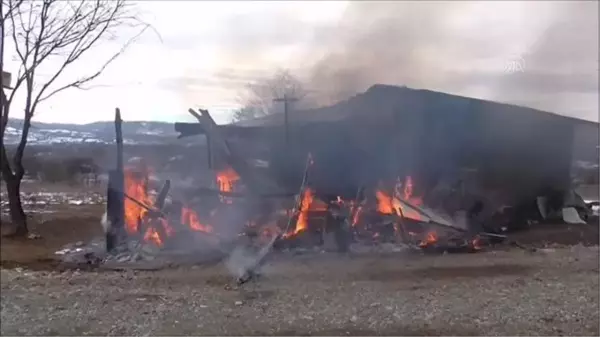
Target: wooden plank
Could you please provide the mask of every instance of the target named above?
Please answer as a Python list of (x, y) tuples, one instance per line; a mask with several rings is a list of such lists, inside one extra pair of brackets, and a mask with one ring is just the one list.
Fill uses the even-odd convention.
[(159, 193), (156, 199), (155, 206), (157, 209), (162, 210), (164, 206), (166, 199), (167, 196), (171, 186), (170, 180), (166, 180)]

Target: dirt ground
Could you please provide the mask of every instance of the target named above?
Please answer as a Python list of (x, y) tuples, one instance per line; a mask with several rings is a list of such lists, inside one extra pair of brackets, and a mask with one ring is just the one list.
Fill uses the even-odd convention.
[(1, 335), (456, 335), (599, 335), (599, 263), (597, 247), (576, 246), (569, 248), (546, 249), (532, 253), (516, 250), (472, 254), (431, 256), (415, 255), (340, 256), (325, 254), (276, 258), (267, 265), (262, 278), (238, 288), (222, 266), (177, 268), (150, 272), (66, 271), (62, 272), (1, 269)]
[(99, 218), (103, 210), (101, 205), (55, 205), (50, 212), (33, 214), (30, 228), (42, 238), (35, 240), (17, 240), (1, 237), (1, 335), (354, 335), (600, 335), (598, 225), (572, 226), (554, 224), (538, 225), (528, 231), (511, 235), (523, 248), (506, 245), (475, 254), (428, 255), (413, 253), (343, 255), (311, 253), (302, 255), (276, 254), (266, 266), (262, 278), (238, 288), (223, 265), (181, 267), (151, 271), (74, 270), (62, 268), (53, 253), (65, 244), (92, 239), (101, 235)]
[[(57, 257), (54, 253), (66, 244), (81, 241), (85, 242), (95, 237), (101, 236), (102, 231), (99, 222), (104, 207), (97, 205), (74, 206), (68, 205), (52, 206), (52, 212), (44, 213), (29, 213), (29, 225), (31, 232), (41, 236), (37, 240), (7, 238), (3, 234), (0, 244), (0, 264), (1, 268), (23, 267), (34, 269), (47, 269), (55, 268), (58, 263)], [(6, 227), (2, 227), (3, 233)]]

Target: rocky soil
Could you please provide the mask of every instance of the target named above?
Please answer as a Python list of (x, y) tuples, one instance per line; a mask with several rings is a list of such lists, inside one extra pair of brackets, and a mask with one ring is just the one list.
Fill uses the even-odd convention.
[(430, 256), (412, 253), (364, 254), (357, 256), (342, 256), (335, 254), (310, 254), (298, 256), (277, 256), (265, 267), (263, 277), (238, 288), (222, 265), (168, 269), (157, 271), (35, 271), (19, 268), (1, 269), (1, 335), (336, 335), (599, 335), (599, 247), (574, 246), (541, 249), (533, 253), (518, 249), (471, 254)]

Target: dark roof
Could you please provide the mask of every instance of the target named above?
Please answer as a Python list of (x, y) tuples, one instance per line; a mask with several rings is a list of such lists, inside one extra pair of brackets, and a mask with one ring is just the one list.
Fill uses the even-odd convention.
[[(366, 92), (358, 94), (346, 100), (331, 106), (301, 111), (293, 111), (289, 117), (290, 123), (299, 124), (305, 124), (315, 122), (331, 122), (338, 121), (355, 116), (372, 116), (388, 114), (408, 106), (413, 103), (419, 101), (434, 105), (440, 104), (461, 102), (466, 103), (478, 103), (485, 107), (521, 113), (546, 114), (571, 121), (577, 124), (588, 124), (598, 126), (599, 123), (561, 115), (536, 109), (467, 97), (427, 90), (396, 86), (376, 84), (369, 88)], [(278, 113), (251, 120), (236, 122), (235, 126), (271, 126), (282, 125), (284, 121), (284, 114)]]

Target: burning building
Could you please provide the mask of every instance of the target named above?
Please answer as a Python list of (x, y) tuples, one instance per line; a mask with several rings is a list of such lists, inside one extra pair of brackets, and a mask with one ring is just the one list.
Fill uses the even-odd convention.
[[(161, 248), (187, 246), (197, 250), (211, 247), (222, 252), (241, 237), (258, 238), (259, 242), (269, 242), (257, 253), (256, 264), (277, 243), (291, 247), (299, 245), (324, 245), (327, 240), (334, 240), (339, 251), (347, 250), (350, 241), (393, 242), (423, 249), (436, 248), (478, 250), (483, 242), (500, 234), (483, 227), (503, 208), (535, 203), (537, 196), (564, 192), (570, 188), (570, 175), (576, 120), (532, 109), (404, 87), (376, 85), (364, 93), (330, 107), (295, 113), (289, 116), (275, 115), (234, 125), (217, 126), (207, 110), (190, 111), (200, 123), (176, 123), (174, 128), (184, 136), (203, 134), (207, 136), (207, 153), (216, 188), (208, 186), (190, 186), (179, 201), (165, 202), (170, 186), (168, 180), (155, 197), (150, 195), (148, 179), (150, 173), (147, 167), (124, 167), (118, 176), (114, 171), (109, 190), (108, 213), (120, 235)], [(116, 239), (114, 231), (106, 237)]]

